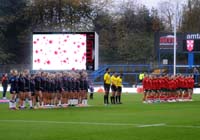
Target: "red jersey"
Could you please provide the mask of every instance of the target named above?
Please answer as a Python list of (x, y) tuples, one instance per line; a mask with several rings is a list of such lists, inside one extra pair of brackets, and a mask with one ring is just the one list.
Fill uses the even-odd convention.
[(181, 82), (181, 77), (177, 77), (176, 79), (177, 83), (177, 88), (181, 88), (181, 84), (180, 80)]
[(184, 88), (189, 88), (190, 84), (189, 83), (189, 78), (184, 78)]
[(176, 83), (177, 82), (173, 79), (170, 79), (169, 82), (169, 89), (171, 90), (175, 90), (177, 88)]
[(179, 80), (178, 84), (179, 88), (184, 88), (185, 87), (184, 84), (185, 84), (184, 79), (183, 77), (179, 77), (179, 79), (177, 80)]
[(194, 79), (190, 77), (188, 80), (189, 82), (189, 87), (187, 88), (192, 88), (190, 89), (194, 88)]
[(165, 88), (165, 82), (164, 78), (161, 78), (159, 79), (160, 83), (160, 88), (163, 89)]
[(169, 79), (170, 78), (166, 77), (164, 79), (164, 87), (165, 89), (169, 89)]
[(143, 89), (146, 90), (147, 90), (147, 83), (149, 79), (150, 78), (145, 77), (142, 82), (143, 85)]
[(157, 78), (157, 87), (159, 91), (162, 87), (162, 84), (161, 86), (162, 82), (161, 78)]
[(157, 90), (157, 79), (155, 77), (152, 81), (152, 88), (153, 90)]

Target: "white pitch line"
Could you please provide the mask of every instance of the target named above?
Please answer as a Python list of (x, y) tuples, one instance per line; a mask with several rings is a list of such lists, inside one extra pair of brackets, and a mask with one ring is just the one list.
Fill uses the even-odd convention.
[(0, 120), (0, 122), (13, 123), (39, 123), (56, 124), (68, 124), (85, 125), (94, 125), (111, 126), (132, 126), (141, 128), (152, 127), (162, 127), (179, 128), (189, 128), (200, 129), (200, 126), (190, 125), (172, 125), (163, 123), (155, 124), (142, 124), (126, 123), (112, 123), (90, 122), (73, 122), (57, 121), (45, 121), (29, 120)]
[(122, 123), (108, 123), (92, 122), (73, 122), (57, 121), (45, 121), (29, 120), (0, 120), (0, 122), (4, 122), (13, 123), (13, 122), (16, 123), (14, 122), (19, 123), (42, 123), (57, 124), (70, 124), (85, 125), (100, 125), (115, 126), (136, 126), (141, 124)]
[(167, 125), (165, 123), (162, 123), (158, 124), (152, 124), (140, 125), (137, 127), (152, 127), (163, 126)]
[(200, 127), (200, 126), (191, 125), (193, 126), (185, 125), (166, 125), (166, 127), (170, 127), (175, 128), (173, 127), (180, 128), (198, 128), (199, 130)]

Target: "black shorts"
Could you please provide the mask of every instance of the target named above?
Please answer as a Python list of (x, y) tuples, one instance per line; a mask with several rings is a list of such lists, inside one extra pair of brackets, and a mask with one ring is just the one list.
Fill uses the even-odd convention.
[(24, 88), (24, 92), (30, 92), (30, 89), (26, 87)]
[(122, 87), (120, 86), (121, 87), (117, 87), (117, 90), (120, 94), (122, 91)]
[(19, 93), (25, 93), (25, 91), (23, 90), (19, 90)]
[(16, 91), (10, 91), (10, 94), (16, 94)]
[(176, 91), (176, 89), (171, 89), (170, 92), (175, 93)]
[(114, 93), (115, 92), (117, 91), (117, 87), (115, 85), (111, 85), (111, 89)]
[(162, 92), (169, 92), (169, 89), (165, 88), (161, 89), (164, 91)]
[(110, 84), (104, 84), (104, 90), (108, 92), (110, 91)]
[(15, 94), (19, 93), (17, 89), (13, 88), (10, 88), (10, 94)]
[(188, 88), (183, 88), (183, 91), (187, 92), (188, 90)]
[(32, 92), (31, 90), (31, 96), (35, 96), (35, 92)]

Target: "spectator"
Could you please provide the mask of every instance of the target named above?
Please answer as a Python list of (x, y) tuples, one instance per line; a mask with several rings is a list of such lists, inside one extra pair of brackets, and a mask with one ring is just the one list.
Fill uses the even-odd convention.
[(198, 79), (199, 72), (197, 68), (195, 66), (193, 70), (194, 78), (195, 83), (199, 82), (197, 81)]
[(143, 83), (142, 82), (144, 78), (144, 74), (145, 75), (143, 72), (139, 74), (139, 83)]
[(7, 73), (5, 73), (4, 75), (3, 73), (2, 80), (3, 94), (3, 99), (6, 99), (6, 95), (8, 84), (8, 80)]
[(93, 99), (94, 89), (93, 82), (91, 81), (89, 85), (90, 97), (90, 99)]

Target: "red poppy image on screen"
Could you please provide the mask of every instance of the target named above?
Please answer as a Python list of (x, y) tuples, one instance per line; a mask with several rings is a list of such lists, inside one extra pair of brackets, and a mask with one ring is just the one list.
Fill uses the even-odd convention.
[[(91, 58), (86, 58), (86, 53), (88, 56), (88, 52), (86, 52), (86, 35), (84, 34), (37, 34), (33, 34), (33, 62), (32, 60), (33, 66), (33, 70), (41, 70), (39, 69), (46, 70), (85, 70), (86, 68), (86, 61), (90, 61)], [(89, 54), (91, 53), (92, 55), (92, 47), (88, 50), (90, 50)]]

